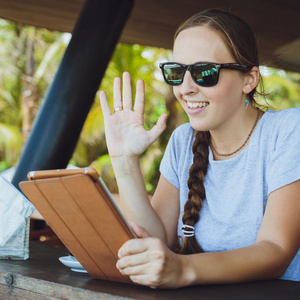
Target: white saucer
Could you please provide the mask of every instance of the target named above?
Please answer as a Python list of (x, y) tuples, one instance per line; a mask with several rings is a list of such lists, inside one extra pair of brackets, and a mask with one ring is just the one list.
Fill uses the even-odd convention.
[(76, 272), (87, 273), (87, 272), (77, 260), (75, 257), (71, 256), (63, 256), (65, 257), (60, 257), (59, 260), (66, 266), (70, 268), (71, 268), (71, 270)]

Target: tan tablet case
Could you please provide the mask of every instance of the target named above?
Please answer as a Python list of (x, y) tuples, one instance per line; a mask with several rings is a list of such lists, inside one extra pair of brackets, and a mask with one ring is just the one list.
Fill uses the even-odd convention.
[(122, 244), (129, 239), (134, 238), (134, 235), (112, 198), (109, 192), (96, 171), (90, 167), (82, 169), (47, 171), (30, 172), (28, 175), (29, 181), (20, 182), (20, 187), (25, 194), (44, 218), (49, 225), (69, 250), (78, 260), (92, 277), (102, 279), (123, 282), (131, 282), (129, 277), (121, 275), (116, 267), (117, 258), (117, 253)]

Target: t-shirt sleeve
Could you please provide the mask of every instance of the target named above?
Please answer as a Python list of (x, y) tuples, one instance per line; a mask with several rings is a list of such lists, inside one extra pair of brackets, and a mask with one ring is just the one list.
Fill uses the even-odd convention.
[(176, 145), (176, 139), (177, 131), (175, 130), (172, 134), (167, 146), (162, 160), (160, 166), (160, 171), (163, 176), (173, 185), (178, 189), (179, 189), (180, 183), (179, 185), (178, 167), (178, 163), (177, 159), (178, 153), (177, 155), (176, 150), (178, 148)]
[(279, 129), (275, 139), (274, 145), (267, 166), (267, 172), (266, 172), (268, 187), (268, 195), (273, 191), (300, 179), (300, 165), (299, 161), (300, 157), (300, 109), (291, 109), (283, 118), (278, 126)]

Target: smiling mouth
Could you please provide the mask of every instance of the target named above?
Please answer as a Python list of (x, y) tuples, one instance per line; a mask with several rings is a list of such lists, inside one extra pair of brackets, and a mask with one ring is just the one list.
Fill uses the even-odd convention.
[(196, 108), (200, 107), (198, 108), (204, 107), (210, 104), (207, 102), (193, 102), (187, 101), (187, 106), (190, 108)]

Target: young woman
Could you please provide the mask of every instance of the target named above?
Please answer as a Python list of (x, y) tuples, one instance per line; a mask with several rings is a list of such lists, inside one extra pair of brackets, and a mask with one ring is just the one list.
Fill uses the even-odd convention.
[[(300, 153), (300, 109), (262, 112), (255, 103), (256, 88), (260, 79), (258, 56), (254, 35), (248, 25), (235, 15), (217, 10), (208, 10), (191, 17), (176, 32), (173, 53), (173, 62), (164, 63), (160, 65), (166, 82), (173, 86), (174, 94), (189, 117), (190, 123), (177, 127), (170, 140), (160, 167), (161, 175), (156, 191), (150, 204), (139, 164), (139, 157), (158, 137), (166, 127), (166, 114), (162, 115), (150, 132), (143, 128), (144, 100), (144, 84), (142, 80), (138, 80), (134, 106), (132, 99), (130, 77), (128, 73), (123, 73), (123, 88), (121, 92), (121, 78), (116, 78), (114, 84), (114, 114), (109, 108), (105, 92), (99, 94), (104, 117), (107, 143), (119, 190), (123, 210), (139, 238), (128, 241), (120, 249), (117, 267), (123, 275), (129, 275), (133, 282), (155, 288), (176, 288), (190, 285), (232, 283), (279, 278), (300, 281), (300, 167), (298, 161)], [(179, 252), (172, 251), (179, 246)]]

